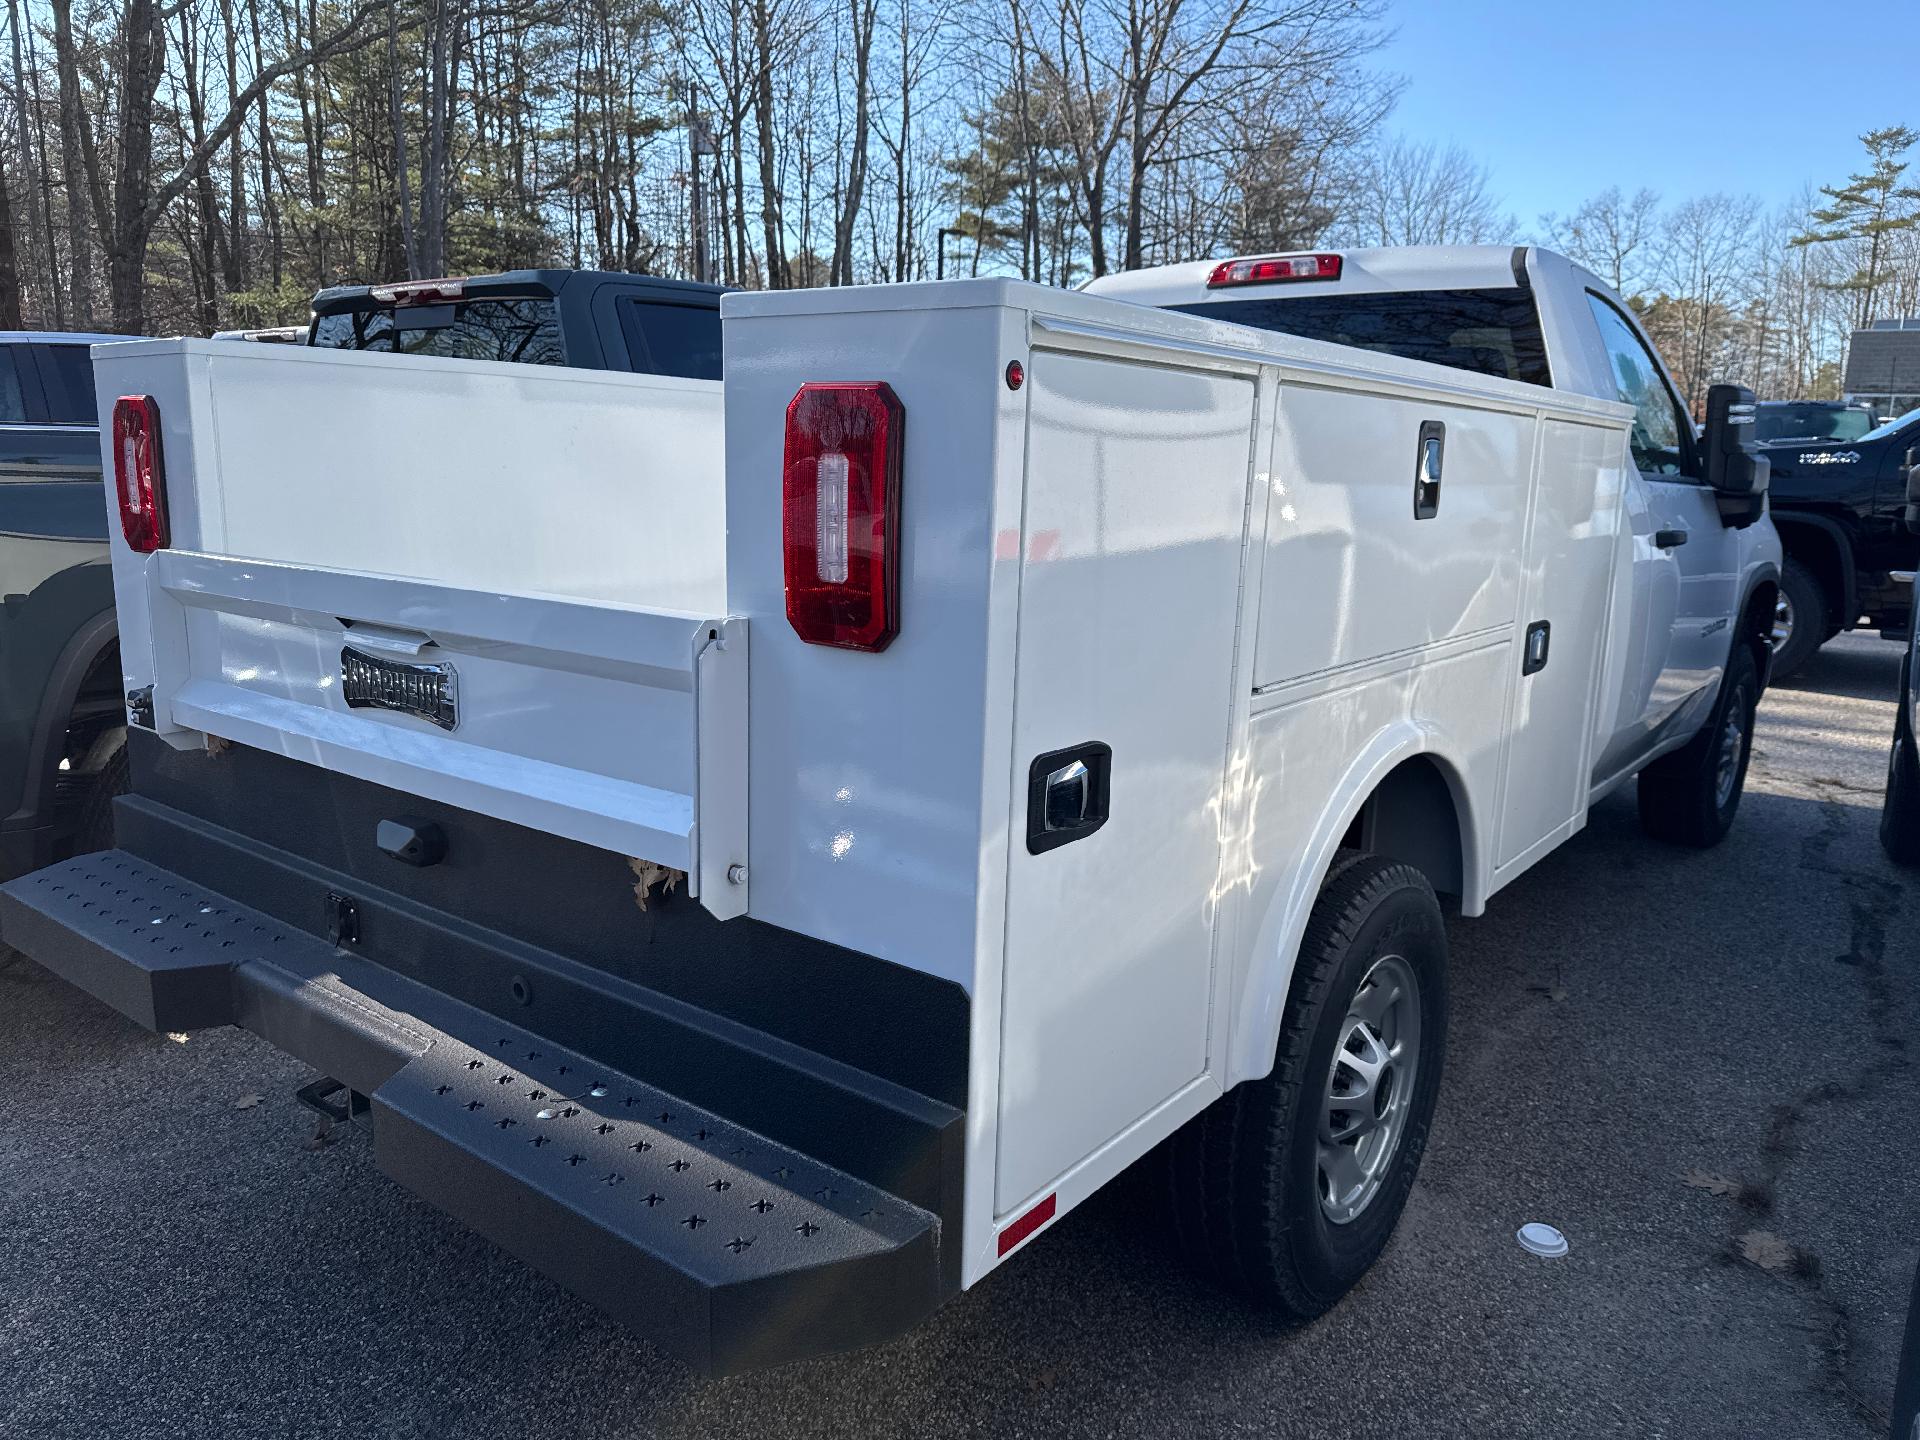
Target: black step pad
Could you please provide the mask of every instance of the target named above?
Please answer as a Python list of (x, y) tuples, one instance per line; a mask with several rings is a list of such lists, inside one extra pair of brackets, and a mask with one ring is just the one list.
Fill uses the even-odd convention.
[(719, 1375), (868, 1343), (908, 1329), (946, 1297), (934, 1214), (632, 1076), (623, 1074), (117, 851), (72, 860), (0, 888), (0, 937), (155, 1030), (238, 1023), (370, 1096), (375, 1158), (386, 1173), (703, 1371)]

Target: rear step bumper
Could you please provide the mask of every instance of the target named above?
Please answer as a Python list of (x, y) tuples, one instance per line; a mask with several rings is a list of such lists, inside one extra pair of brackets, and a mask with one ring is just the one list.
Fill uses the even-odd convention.
[(952, 1266), (942, 1266), (939, 1216), (681, 1098), (242, 905), (122, 850), (71, 859), (0, 888), (0, 937), (58, 974), (157, 1032), (237, 1024), (369, 1097), (375, 1159), (384, 1172), (706, 1374), (726, 1374), (879, 1341), (913, 1326), (952, 1293)]

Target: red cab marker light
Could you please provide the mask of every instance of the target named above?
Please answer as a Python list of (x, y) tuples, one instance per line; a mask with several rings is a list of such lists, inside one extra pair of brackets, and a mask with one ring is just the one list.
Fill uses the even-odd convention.
[(1008, 388), (1013, 391), (1018, 391), (1024, 383), (1024, 368), (1018, 360), (1008, 362), (1005, 373), (1005, 378)]
[(1338, 280), (1342, 272), (1342, 256), (1330, 253), (1260, 257), (1225, 261), (1213, 268), (1207, 282), (1208, 288), (1305, 280)]
[(900, 503), (904, 410), (887, 384), (871, 382), (804, 384), (788, 406), (782, 475), (782, 520), (785, 593), (788, 618), (796, 633), (809, 643), (866, 651), (883, 651), (897, 633), (900, 550)]
[(159, 414), (153, 396), (129, 395), (118, 398), (112, 412), (113, 462), (119, 515), (125, 540), (134, 553), (147, 554), (168, 546), (170, 538), (166, 505)]
[(1050, 1193), (1030, 1210), (1007, 1226), (998, 1236), (998, 1257), (1004, 1257), (1046, 1223), (1052, 1219), (1056, 1212), (1056, 1193)]
[(444, 277), (423, 280), (371, 285), (368, 292), (373, 299), (381, 303), (402, 306), (435, 304), (456, 301), (463, 297), (466, 277)]

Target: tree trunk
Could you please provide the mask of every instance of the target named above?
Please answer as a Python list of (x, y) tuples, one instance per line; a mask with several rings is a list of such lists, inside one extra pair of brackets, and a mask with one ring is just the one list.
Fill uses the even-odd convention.
[(829, 284), (852, 285), (852, 255), (854, 235), (861, 206), (867, 169), (871, 107), (869, 77), (871, 48), (877, 17), (875, 0), (850, 0), (849, 14), (853, 30), (854, 52), (855, 126), (848, 163), (846, 187), (835, 229), (835, 247), (829, 270)]
[(92, 327), (92, 255), (87, 223), (87, 207), (82, 203), (86, 169), (82, 153), (81, 132), (86, 123), (71, 20), (71, 0), (51, 0), (58, 85), (63, 179), (66, 191), (66, 213), (69, 254), (69, 322), (81, 331)]
[(770, 0), (754, 0), (753, 11), (756, 74), (754, 90), (766, 263), (766, 283), (768, 289), (786, 289), (792, 284), (784, 248), (781, 199), (775, 163), (773, 81), (774, 57), (772, 52)]
[(23, 330), (21, 274), (14, 238), (12, 203), (4, 172), (0, 170), (0, 330)]
[(147, 209), (150, 196), (154, 99), (163, 69), (164, 47), (160, 8), (155, 0), (126, 0), (123, 29), (125, 52), (119, 120), (119, 160), (113, 198), (113, 226), (108, 246), (112, 322), (117, 332), (137, 336), (145, 327), (144, 269), (153, 220)]

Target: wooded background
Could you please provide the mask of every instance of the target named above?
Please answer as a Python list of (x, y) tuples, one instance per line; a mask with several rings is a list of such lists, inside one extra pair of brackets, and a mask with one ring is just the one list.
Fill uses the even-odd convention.
[(1606, 188), (1572, 214), (1521, 220), (1504, 212), (1489, 174), (1462, 145), (1391, 132), (1399, 80), (1376, 63), (1391, 17), (1384, 0), (678, 0), (111, 0), (7, 0), (0, 144), (0, 325), (154, 334), (303, 321), (312, 292), (328, 284), (556, 264), (695, 276), (747, 287), (848, 284), (990, 271), (1069, 286), (1110, 270), (1225, 254), (1347, 244), (1541, 240), (1573, 253), (1631, 297), (1696, 402), (1711, 379), (1738, 375), (1770, 396), (1835, 394), (1844, 335), (1867, 317), (1920, 312), (1920, 194), (1902, 174), (1917, 134), (1894, 127), (1866, 138), (1861, 173), (1775, 212), (1744, 196), (1669, 197)]

